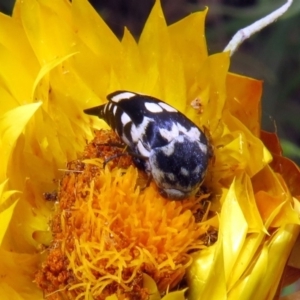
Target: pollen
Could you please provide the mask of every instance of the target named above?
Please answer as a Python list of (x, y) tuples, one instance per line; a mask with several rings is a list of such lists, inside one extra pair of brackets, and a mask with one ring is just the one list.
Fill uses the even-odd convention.
[(87, 146), (80, 159), (68, 163), (68, 170), (61, 180), (58, 192), (58, 200), (50, 223), (53, 239), (47, 250), (45, 259), (37, 273), (35, 280), (47, 299), (103, 299), (113, 294), (119, 299), (148, 299), (150, 292), (149, 287), (144, 284), (143, 277), (145, 273), (154, 280), (161, 295), (177, 286), (183, 279), (186, 269), (191, 263), (192, 259), (190, 253), (206, 247), (208, 234), (214, 230), (202, 222), (207, 216), (206, 194), (180, 201), (172, 201), (162, 198), (153, 182), (146, 188), (147, 176), (133, 165), (132, 158), (125, 152), (117, 136), (111, 131), (96, 131), (96, 137)]

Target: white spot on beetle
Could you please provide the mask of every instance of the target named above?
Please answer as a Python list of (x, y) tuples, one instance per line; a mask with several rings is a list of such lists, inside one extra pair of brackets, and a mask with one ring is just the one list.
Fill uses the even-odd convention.
[(153, 153), (149, 158), (149, 166), (151, 171), (151, 175), (152, 175), (155, 182), (158, 183), (162, 183), (163, 181), (164, 175), (165, 177), (165, 172), (162, 171), (158, 166), (157, 157), (156, 153)]
[(179, 135), (176, 139), (176, 142), (181, 143), (182, 143), (186, 142), (186, 138), (185, 140), (183, 135)]
[(144, 104), (147, 110), (153, 113), (158, 113), (163, 111), (162, 107), (155, 103), (145, 102)]
[(170, 141), (177, 137), (179, 135), (179, 131), (177, 126), (173, 123), (172, 126), (171, 130), (168, 130), (164, 128), (159, 128), (159, 131), (160, 135), (168, 141)]
[(159, 102), (158, 105), (159, 105), (164, 109), (169, 112), (178, 112), (176, 109), (169, 105), (163, 102)]
[(121, 120), (123, 127), (130, 122), (131, 122), (131, 120), (128, 114), (124, 112), (123, 112), (121, 116)]
[(113, 96), (110, 100), (113, 102), (117, 103), (125, 99), (129, 99), (135, 96), (136, 96), (136, 94), (131, 92), (124, 92)]
[(117, 106), (115, 105), (113, 108), (113, 114), (116, 115), (117, 110)]
[(185, 176), (189, 176), (189, 172), (186, 168), (182, 167), (181, 166), (180, 173)]
[(174, 143), (171, 143), (163, 147), (161, 147), (162, 152), (167, 156), (171, 156), (173, 154), (175, 150), (174, 145)]
[(139, 139), (137, 146), (140, 154), (144, 156), (144, 157), (148, 157), (150, 156), (150, 152), (146, 149), (140, 140)]
[(187, 133), (188, 136), (192, 138), (199, 139), (200, 139), (201, 133), (201, 131), (196, 127), (191, 127), (189, 131)]
[(170, 172), (166, 173), (165, 174), (165, 175), (169, 180), (174, 181), (175, 181), (175, 175), (172, 173), (168, 173)]
[(199, 165), (191, 172), (194, 174), (198, 174), (200, 171), (200, 166)]
[(205, 155), (208, 151), (207, 145), (206, 145), (202, 143), (198, 142), (200, 149)]
[(165, 194), (170, 198), (174, 199), (178, 199), (179, 200), (184, 198), (188, 196), (189, 193), (185, 191), (186, 192), (183, 192), (179, 190), (172, 188), (164, 188), (166, 189), (162, 189), (163, 194)]
[(146, 129), (149, 123), (153, 122), (153, 120), (152, 118), (144, 117), (142, 123), (137, 126), (133, 124), (132, 123), (131, 131), (131, 135), (133, 142), (137, 143), (138, 141), (142, 139), (145, 134)]
[(196, 127), (192, 127), (188, 130), (183, 126), (179, 123), (177, 122), (176, 124), (178, 128), (179, 132), (180, 131), (194, 140), (199, 140), (201, 135), (201, 134), (200, 130)]
[(107, 110), (108, 105), (107, 103), (104, 107), (103, 112), (103, 114), (105, 114)]

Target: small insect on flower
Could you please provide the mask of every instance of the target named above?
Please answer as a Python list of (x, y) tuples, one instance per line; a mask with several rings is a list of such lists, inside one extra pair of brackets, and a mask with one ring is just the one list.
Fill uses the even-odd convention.
[(136, 165), (146, 171), (154, 180), (162, 195), (168, 198), (176, 200), (182, 199), (196, 193), (204, 179), (211, 155), (209, 141), (202, 131), (191, 121), (184, 115), (173, 107), (166, 103), (153, 97), (132, 92), (126, 91), (117, 91), (106, 96), (109, 102), (103, 105), (84, 110), (85, 114), (95, 115), (106, 121), (109, 125), (129, 148), (129, 153), (131, 154)]

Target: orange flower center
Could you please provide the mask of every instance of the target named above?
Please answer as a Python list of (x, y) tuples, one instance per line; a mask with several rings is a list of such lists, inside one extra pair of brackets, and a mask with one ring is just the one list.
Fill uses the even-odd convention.
[[(69, 170), (61, 179), (56, 210), (50, 223), (53, 236), (53, 240), (48, 250), (48, 255), (36, 276), (37, 283), (50, 298), (56, 299), (60, 293), (73, 298), (92, 295), (94, 299), (103, 299), (115, 293), (119, 298), (136, 295), (143, 299), (148, 297), (149, 291), (143, 284), (143, 273), (147, 274), (154, 279), (160, 292), (173, 288), (181, 281), (191, 261), (190, 251), (205, 248), (208, 226), (200, 223), (206, 211), (201, 201), (209, 196), (204, 194), (197, 198), (193, 197), (182, 201), (169, 201), (160, 196), (154, 183), (143, 190), (147, 179), (144, 173), (133, 167), (131, 157), (125, 153), (123, 149), (117, 146), (120, 142), (112, 132), (103, 130), (97, 132), (94, 140), (87, 146), (82, 158), (67, 165)], [(109, 161), (104, 169), (104, 161)]]

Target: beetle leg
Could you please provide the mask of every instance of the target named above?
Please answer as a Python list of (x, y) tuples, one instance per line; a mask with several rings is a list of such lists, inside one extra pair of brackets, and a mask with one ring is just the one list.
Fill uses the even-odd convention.
[(153, 178), (151, 174), (149, 174), (148, 177), (147, 181), (145, 185), (145, 186), (140, 188), (140, 191), (144, 191), (147, 187), (149, 187), (150, 184), (152, 179)]
[(113, 160), (117, 158), (125, 155), (129, 155), (129, 153), (125, 152), (121, 152), (123, 153), (118, 153), (109, 157), (106, 159), (105, 160), (103, 163), (103, 167), (104, 169), (107, 164), (108, 163)]

